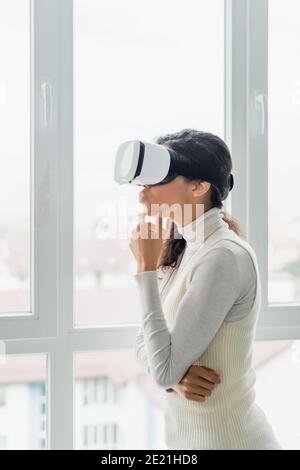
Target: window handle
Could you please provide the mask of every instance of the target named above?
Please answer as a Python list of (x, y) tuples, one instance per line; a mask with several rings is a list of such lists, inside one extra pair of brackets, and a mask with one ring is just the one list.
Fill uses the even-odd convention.
[(259, 91), (255, 91), (255, 108), (261, 111), (261, 135), (265, 135), (267, 126), (267, 114), (268, 110), (267, 95)]
[(51, 83), (47, 82), (43, 82), (41, 85), (42, 98), (43, 102), (44, 118), (44, 124), (47, 128), (51, 120), (52, 110), (52, 90)]

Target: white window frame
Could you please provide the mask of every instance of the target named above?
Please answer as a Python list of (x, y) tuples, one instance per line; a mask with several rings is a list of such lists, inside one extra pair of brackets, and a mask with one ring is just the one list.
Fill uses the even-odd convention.
[[(31, 299), (31, 312), (1, 313), (0, 319), (1, 337), (6, 339), (47, 337), (56, 335), (58, 290), (57, 275), (58, 240), (57, 236), (58, 226), (58, 195), (57, 191), (58, 177), (58, 134), (57, 130), (58, 116), (58, 33), (57, 29), (58, 5), (57, 0), (31, 0), (30, 5), (31, 39), (31, 87), (30, 94), (31, 132), (30, 145), (31, 177), (30, 186), (31, 190), (30, 199), (30, 252), (31, 273), (30, 277)], [(48, 112), (48, 124), (44, 121)]]
[[(268, 296), (268, 0), (226, 0), (226, 93), (226, 119), (226, 139), (231, 144), (236, 185), (232, 195), (232, 214), (240, 221), (246, 232), (247, 238), (257, 254), (261, 278), (262, 292), (262, 306), (256, 334), (256, 340), (292, 340), (300, 338), (300, 303), (268, 303)], [(265, 117), (257, 100), (257, 96), (261, 95), (264, 100)]]
[[(74, 299), (73, 290), (73, 127), (73, 21), (72, 0), (32, 0), (35, 23), (35, 56), (34, 85), (34, 183), (35, 205), (34, 232), (35, 266), (34, 273), (35, 317), (25, 318), (0, 318), (1, 336), (6, 339), (6, 353), (11, 354), (47, 354), (48, 406), (48, 449), (73, 449), (75, 443), (74, 414), (74, 356), (78, 352), (125, 349), (132, 348), (139, 326), (138, 322), (100, 325), (96, 328), (73, 326)], [(299, 306), (277, 306), (267, 305), (267, 246), (268, 240), (267, 213), (267, 132), (260, 134), (261, 112), (256, 108), (254, 97), (257, 89), (267, 97), (268, 0), (225, 0), (225, 121), (226, 139), (232, 150), (236, 186), (230, 200), (232, 213), (246, 229), (247, 238), (257, 253), (261, 272), (263, 296), (262, 310), (256, 340), (295, 339), (300, 337), (300, 325)], [(52, 89), (51, 120), (47, 127), (43, 126), (45, 109), (40, 90), (42, 80), (50, 84)], [(44, 186), (49, 167), (50, 185), (44, 194)], [(267, 112), (265, 124), (267, 130)]]

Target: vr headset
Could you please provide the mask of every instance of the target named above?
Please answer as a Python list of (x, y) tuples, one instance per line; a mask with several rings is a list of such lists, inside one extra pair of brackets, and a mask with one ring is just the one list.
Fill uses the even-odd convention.
[(134, 140), (130, 140), (119, 145), (115, 158), (114, 179), (119, 184), (149, 185), (154, 186), (168, 183), (180, 175), (196, 179), (198, 178), (212, 183), (218, 186), (228, 186), (231, 192), (234, 182), (233, 175), (223, 174), (217, 169), (208, 168), (212, 165), (205, 165), (205, 162), (199, 161), (199, 174), (195, 174), (195, 168), (183, 161), (179, 159), (178, 155), (174, 150), (162, 145)]

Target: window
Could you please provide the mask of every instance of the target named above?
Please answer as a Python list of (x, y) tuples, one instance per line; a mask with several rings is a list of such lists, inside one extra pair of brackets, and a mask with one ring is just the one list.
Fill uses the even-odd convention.
[[(121, 350), (116, 351), (105, 351), (77, 353), (75, 357), (75, 426), (76, 448), (118, 449), (151, 449), (164, 448), (163, 397), (163, 391), (157, 388), (151, 378), (146, 375), (137, 363), (132, 350)], [(104, 383), (107, 393), (103, 393), (104, 389)]]
[[(300, 391), (300, 341), (282, 340), (280, 341), (263, 341), (255, 343), (254, 358), (254, 363), (256, 367), (256, 374), (257, 378), (256, 387), (256, 392), (257, 402), (261, 407), (265, 413), (280, 443), (285, 450), (289, 449), (294, 450), (300, 449), (300, 428), (299, 426), (300, 414), (299, 406), (297, 404)], [(283, 394), (280, 384), (284, 384), (285, 391)]]
[[(278, 0), (191, 0), (185, 5), (178, 1), (153, 2), (88, 0), (0, 0), (0, 108), (2, 172), (0, 178), (1, 213), (0, 218), (0, 328), (7, 361), (0, 365), (0, 448), (43, 448), (60, 449), (83, 448), (164, 448), (162, 393), (138, 367), (133, 354), (133, 345), (140, 321), (139, 302), (132, 275), (136, 268), (125, 236), (109, 238), (113, 227), (111, 216), (132, 223), (140, 209), (136, 188), (121, 188), (112, 181), (113, 158), (119, 141), (133, 138), (151, 140), (159, 135), (186, 127), (203, 128), (224, 137), (232, 150), (236, 186), (228, 203), (233, 214), (240, 222), (257, 254), (263, 290), (262, 305), (256, 347), (260, 357), (264, 356), (262, 339), (273, 355), (276, 341), (285, 341), (292, 347), (300, 337), (297, 214), (295, 190), (297, 143), (295, 139), (299, 108), (298, 65), (291, 57), (298, 57), (298, 3), (288, 0), (284, 8)], [(286, 378), (291, 373), (290, 350), (283, 348), (272, 360), (258, 367), (261, 403), (273, 390), (264, 387), (264, 376), (273, 375), (272, 365), (278, 362)], [(297, 445), (286, 424), (293, 414), (287, 415), (280, 431), (280, 408), (275, 411), (276, 401), (268, 400), (269, 411), (283, 443), (292, 447)], [(278, 184), (290, 203), (283, 215), (278, 197)], [(18, 433), (12, 433), (16, 409), (20, 408)], [(285, 166), (279, 166), (286, 143)], [(289, 378), (291, 387), (298, 385)]]
[(87, 450), (88, 449), (104, 449), (117, 450), (118, 446), (119, 436), (118, 437), (119, 429), (118, 424), (114, 423), (107, 424), (94, 426), (84, 426), (83, 431), (83, 444), (82, 448)]
[(1, 59), (0, 80), (0, 122), (1, 134), (0, 151), (1, 155), (0, 192), (1, 205), (0, 219), (0, 315), (15, 312), (31, 312), (31, 295), (30, 216), (30, 81), (30, 0), (14, 0), (8, 1), (0, 0), (0, 55)]
[(83, 404), (87, 405), (95, 403), (116, 403), (119, 395), (119, 391), (117, 386), (106, 376), (103, 377), (85, 380), (83, 382)]
[(300, 3), (296, 0), (288, 0), (284, 3), (278, 0), (272, 0), (269, 4), (269, 229), (269, 302), (300, 302), (300, 213), (298, 207), (299, 144), (298, 135), (300, 112), (300, 63), (294, 59), (300, 55)]
[(6, 450), (7, 448), (7, 441), (6, 436), (4, 436), (0, 435), (0, 450)]
[(74, 248), (75, 276), (75, 319), (77, 325), (124, 322), (139, 320), (138, 301), (131, 274), (136, 267), (128, 248), (128, 240), (111, 236), (118, 213), (120, 222), (122, 210), (128, 213), (129, 221), (133, 221), (139, 208), (137, 188), (121, 188), (113, 180), (113, 156), (119, 141), (139, 137), (150, 141), (158, 134), (187, 127), (206, 128), (223, 136), (224, 130), (224, 65), (224, 1), (189, 0), (188, 7), (183, 7), (182, 2), (169, 0), (162, 2), (156, 0), (148, 3), (131, 0), (124, 3), (114, 0), (108, 3), (102, 0), (74, 0), (74, 104), (75, 242)]
[(46, 357), (42, 355), (10, 355), (6, 357), (5, 363), (0, 363), (0, 401), (2, 397), (0, 404), (0, 449), (3, 448), (10, 450), (45, 449), (47, 445), (47, 430), (46, 426), (47, 414), (46, 378), (47, 374), (47, 368)]
[(0, 219), (0, 316), (2, 337), (6, 339), (31, 338), (55, 336), (57, 308), (57, 228), (58, 224), (57, 203), (57, 144), (58, 138), (57, 125), (57, 62), (58, 58), (57, 35), (53, 34), (53, 23), (57, 21), (57, 2), (24, 0), (0, 0), (0, 54), (1, 58), (0, 83), (0, 124), (2, 129), (0, 150), (3, 161), (0, 179), (0, 196), (2, 201)]
[(0, 406), (5, 406), (6, 400), (6, 390), (5, 386), (1, 385), (0, 386)]
[[(296, 25), (299, 7), (297, 2), (289, 1), (284, 4), (278, 1), (254, 0), (252, 2), (227, 2), (227, 13), (228, 17), (226, 34), (227, 42), (230, 46), (227, 50), (226, 63), (227, 104), (226, 109), (226, 136), (231, 145), (235, 168), (236, 178), (239, 182), (232, 196), (232, 212), (245, 228), (247, 238), (254, 249), (258, 259), (262, 288), (262, 306), (257, 332), (257, 340), (298, 339), (300, 335), (297, 266), (298, 253), (297, 248), (297, 208), (293, 209), (293, 184), (296, 167), (295, 157), (297, 144), (292, 133), (297, 121), (297, 91), (296, 86), (298, 69), (292, 58), (296, 52), (298, 31)], [(289, 133), (287, 147), (283, 153), (285, 129), (289, 128)], [(290, 204), (285, 208), (285, 200), (291, 200)], [(279, 181), (281, 185), (282, 197), (279, 190)]]

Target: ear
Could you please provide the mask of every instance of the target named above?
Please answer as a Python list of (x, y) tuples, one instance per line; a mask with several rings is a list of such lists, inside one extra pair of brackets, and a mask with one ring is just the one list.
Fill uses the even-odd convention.
[(192, 190), (194, 198), (195, 197), (199, 197), (205, 195), (209, 190), (211, 186), (211, 183), (206, 181), (198, 181), (193, 185)]

